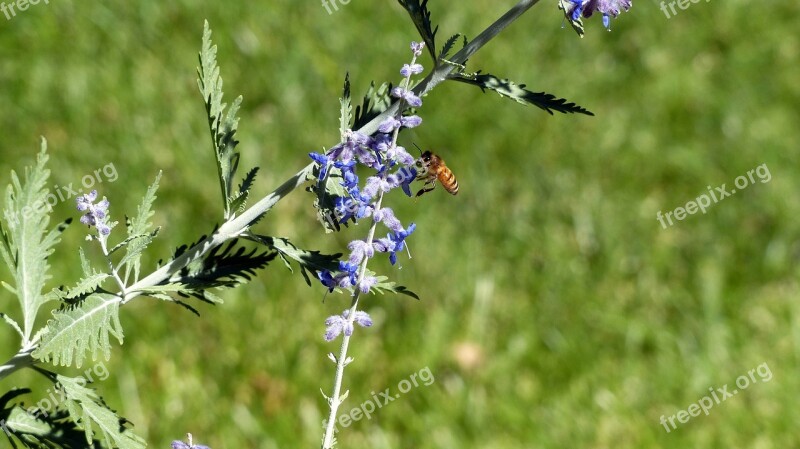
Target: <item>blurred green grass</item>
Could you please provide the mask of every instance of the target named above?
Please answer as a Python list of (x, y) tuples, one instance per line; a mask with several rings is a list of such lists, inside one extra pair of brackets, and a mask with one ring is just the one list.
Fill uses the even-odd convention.
[[(425, 123), (404, 138), (440, 152), (460, 179), (461, 193), (453, 199), (439, 190), (416, 202), (391, 199), (398, 216), (419, 226), (410, 243), (413, 257), (397, 269), (380, 266), (423, 297), (419, 302), (402, 297), (375, 297), (366, 304), (377, 326), (358, 333), (351, 350), (356, 360), (347, 370), (348, 409), (428, 366), (437, 380), (430, 386), (415, 389), (340, 434), (342, 447), (617, 447), (791, 447), (800, 444), (795, 432), (800, 313), (797, 304), (799, 184), (800, 41), (794, 27), (800, 7), (787, 1), (756, 9), (744, 1), (698, 3), (667, 20), (656, 2), (639, 1), (605, 33), (598, 18), (588, 21), (588, 36), (581, 40), (560, 26), (559, 12), (548, 1), (538, 5), (470, 61), (469, 65), (572, 100), (596, 113), (596, 117), (550, 115), (457, 84), (437, 88), (420, 110)], [(32, 162), (41, 135), (49, 140), (53, 184), (65, 185), (111, 162), (120, 179), (101, 186), (117, 219), (132, 212), (159, 169), (164, 171), (154, 222), (164, 228), (150, 255), (149, 266), (209, 230), (220, 217), (213, 162), (195, 76), (203, 19), (212, 24), (228, 101), (243, 94), (239, 137), (244, 167), (262, 166), (255, 192), (265, 194), (308, 162), (307, 153), (332, 144), (338, 136), (338, 100), (345, 71), (349, 71), (356, 96), (372, 81), (395, 80), (416, 32), (396, 3), (352, 2), (331, 15), (317, 2), (251, 2), (227, 5), (183, 0), (169, 4), (153, 1), (88, 5), (65, 1), (33, 7), (0, 25), (0, 120), (4, 134), (0, 174)], [(154, 448), (189, 433), (211, 448), (316, 446), (326, 405), (318, 391), (330, 391), (334, 368), (324, 355), (339, 348), (321, 341), (324, 317), (341, 311), (346, 300), (311, 287), (276, 264), (243, 289), (224, 293), (225, 305), (201, 308), (200, 319), (176, 307), (150, 300), (136, 301), (122, 310), (126, 341), (106, 364), (112, 375), (99, 386), (111, 406), (127, 417)], [(338, 236), (320, 233), (308, 195), (298, 190), (259, 226), (259, 232), (289, 237), (300, 246), (338, 252), (364, 229), (358, 226)], [(773, 180), (756, 184), (664, 231), (655, 214), (671, 210), (763, 163), (769, 167)], [(766, 361), (774, 375), (668, 434), (658, 422)], [(499, 5), (449, 1), (431, 3), (441, 42), (455, 31), (474, 36), (503, 10)], [(75, 224), (52, 259), (54, 286), (76, 278), (83, 228)], [(0, 382), (3, 390), (15, 385), (46, 385), (26, 372)], [(17, 347), (14, 333), (0, 327), (9, 357)], [(71, 203), (57, 205), (55, 217), (75, 216)]]

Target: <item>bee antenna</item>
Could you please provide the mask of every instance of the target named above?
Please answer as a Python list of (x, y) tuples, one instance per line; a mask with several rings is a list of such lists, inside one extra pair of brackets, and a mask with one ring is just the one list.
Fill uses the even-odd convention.
[(415, 143), (412, 144), (419, 150), (420, 154), (421, 155), (422, 155), (422, 151), (420, 147)]

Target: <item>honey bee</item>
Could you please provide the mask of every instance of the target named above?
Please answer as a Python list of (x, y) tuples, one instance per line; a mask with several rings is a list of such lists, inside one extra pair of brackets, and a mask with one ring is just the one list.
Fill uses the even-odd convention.
[(446, 165), (443, 159), (430, 151), (425, 151), (417, 162), (420, 173), (416, 179), (426, 181), (423, 187), (416, 195), (417, 197), (434, 189), (436, 185), (437, 180), (441, 183), (445, 190), (455, 196), (458, 192), (458, 182), (454, 174)]

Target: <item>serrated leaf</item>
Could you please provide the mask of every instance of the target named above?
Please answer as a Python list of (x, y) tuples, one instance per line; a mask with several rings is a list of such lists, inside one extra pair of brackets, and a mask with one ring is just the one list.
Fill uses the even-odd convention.
[(81, 279), (75, 287), (70, 288), (64, 296), (65, 299), (72, 299), (87, 296), (96, 291), (105, 279), (106, 279), (112, 276), (106, 273), (101, 273), (97, 272)]
[(247, 250), (244, 246), (239, 246), (239, 239), (234, 239), (226, 245), (221, 245), (208, 252), (204, 258), (194, 261), (171, 277), (170, 282), (184, 285), (195, 290), (199, 290), (214, 287), (232, 287), (248, 281), (255, 274), (256, 270), (262, 268), (275, 258), (276, 254), (267, 252), (258, 253), (256, 249)]
[(138, 281), (140, 273), (141, 263), (141, 254), (152, 241), (157, 234), (158, 230), (151, 231), (153, 224), (149, 221), (154, 214), (152, 208), (163, 172), (159, 171), (154, 181), (148, 188), (137, 209), (137, 215), (131, 218), (126, 221), (128, 238), (109, 252), (112, 253), (121, 245), (126, 245), (126, 254), (120, 262), (117, 269), (125, 267), (124, 279), (127, 283), (132, 273), (134, 282)]
[(419, 0), (398, 0), (401, 6), (407, 11), (430, 53), (432, 58), (436, 59), (435, 50), (435, 35), (438, 30), (438, 26), (432, 29), (432, 26), (430, 18), (431, 14), (427, 7), (428, 0), (423, 0), (420, 4)]
[(413, 298), (418, 300), (420, 299), (418, 295), (412, 291), (403, 286), (398, 285), (392, 281), (388, 281), (388, 278), (385, 276), (377, 276), (378, 282), (372, 287), (371, 291), (381, 294), (387, 293), (387, 292), (405, 295)]
[(223, 299), (207, 290), (190, 287), (186, 285), (177, 283), (171, 283), (150, 287), (138, 291), (143, 295), (166, 301), (180, 303), (194, 311), (193, 309), (176, 298), (170, 294), (173, 294), (184, 297), (193, 297), (212, 304), (223, 304)]
[(246, 174), (239, 186), (238, 193), (230, 200), (231, 210), (237, 213), (244, 211), (250, 191), (257, 173), (260, 167), (254, 167)]
[(355, 114), (352, 129), (360, 129), (376, 117), (388, 109), (392, 102), (391, 91), (392, 87), (392, 83), (382, 83), (379, 87), (375, 88), (375, 83), (371, 82), (368, 90), (364, 96), (361, 106), (356, 106)]
[(93, 361), (102, 353), (106, 361), (110, 358), (110, 336), (115, 337), (121, 345), (123, 341), (123, 332), (119, 319), (119, 307), (120, 299), (114, 295), (97, 293), (89, 296), (84, 300), (75, 305), (53, 312), (53, 318), (47, 322), (48, 332), (43, 336), (42, 341), (36, 351), (32, 354), (34, 358), (57, 365), (70, 366), (74, 361), (76, 367), (80, 368), (87, 353), (90, 353)]
[[(136, 290), (143, 294), (156, 297), (160, 299), (168, 299), (164, 295), (168, 293), (174, 293), (180, 296), (190, 296), (211, 303), (219, 303), (221, 299), (207, 290), (213, 288), (230, 288), (247, 282), (254, 276), (257, 270), (263, 268), (277, 256), (277, 251), (259, 253), (255, 248), (250, 250), (240, 245), (241, 239), (233, 239), (228, 244), (218, 246), (209, 251), (204, 257), (192, 262), (159, 285)], [(183, 245), (175, 250), (174, 258), (180, 257), (190, 246)]]
[(478, 72), (470, 75), (454, 73), (447, 78), (479, 87), (484, 92), (488, 89), (497, 93), (503, 97), (512, 99), (522, 104), (531, 104), (553, 115), (553, 111), (564, 113), (578, 113), (593, 116), (593, 113), (580, 106), (566, 100), (544, 92), (533, 92), (525, 88), (525, 84), (517, 84), (507, 79), (500, 79), (493, 75)]
[(91, 263), (86, 256), (83, 248), (79, 248), (79, 257), (80, 259), (82, 272), (84, 276), (87, 276), (96, 271), (91, 268)]
[(233, 180), (238, 167), (240, 155), (235, 149), (239, 142), (234, 138), (238, 127), (237, 113), (242, 101), (242, 96), (237, 97), (223, 117), (223, 113), (226, 106), (222, 101), (223, 95), (223, 83), (216, 60), (217, 47), (212, 45), (210, 28), (206, 20), (204, 27), (201, 51), (199, 55), (200, 66), (198, 70), (198, 86), (205, 102), (209, 126), (213, 145), (224, 208), (224, 218), (228, 219), (233, 215), (234, 211), (230, 201), (237, 196), (233, 191)]
[(352, 112), (351, 93), (350, 88), (349, 71), (345, 78), (342, 97), (340, 99), (340, 135), (345, 136), (350, 126), (353, 117)]
[(565, 20), (569, 22), (572, 27), (581, 38), (583, 37), (585, 32), (582, 20), (580, 15), (575, 19), (572, 18), (572, 13), (577, 5), (570, 0), (559, 0), (558, 8), (564, 12)]
[[(124, 276), (124, 281), (127, 285), (131, 274), (133, 274), (134, 283), (139, 280), (141, 263), (140, 261), (141, 255), (144, 251), (152, 242), (161, 230), (159, 226), (148, 234), (142, 234), (129, 237), (126, 239), (127, 245), (127, 249), (126, 254), (119, 260), (117, 271), (122, 267), (125, 267)], [(108, 252), (113, 254), (113, 251)]]
[(290, 259), (299, 265), (302, 274), (308, 285), (311, 286), (311, 278), (316, 278), (316, 272), (323, 270), (336, 270), (338, 267), (338, 262), (342, 255), (341, 253), (329, 255), (320, 253), (319, 251), (305, 250), (297, 247), (285, 238), (251, 234), (246, 237), (277, 251), (288, 268), (292, 270), (289, 260)]
[(126, 420), (120, 417), (104, 403), (94, 390), (84, 386), (86, 380), (82, 377), (74, 378), (58, 375), (57, 379), (66, 397), (64, 405), (73, 421), (84, 430), (87, 443), (91, 443), (95, 438), (97, 430), (108, 448), (115, 447), (122, 449), (144, 449), (146, 445), (145, 441), (124, 425)]
[(24, 182), (21, 182), (15, 171), (11, 171), (11, 183), (6, 190), (4, 219), (6, 225), (0, 224), (0, 251), (14, 278), (14, 286), (22, 311), (23, 345), (28, 345), (39, 308), (46, 302), (46, 297), (43, 293), (45, 282), (49, 279), (47, 259), (60, 239), (62, 233), (71, 220), (67, 220), (48, 232), (49, 216), (46, 200), (48, 192), (46, 185), (50, 173), (46, 166), (48, 159), (46, 151), (46, 141), (42, 139), (40, 152), (37, 156), (37, 165), (25, 169)]
[(459, 33), (453, 35), (447, 40), (443, 46), (439, 56), (438, 61), (441, 61), (448, 57), (450, 52), (454, 46), (458, 38), (463, 36)]

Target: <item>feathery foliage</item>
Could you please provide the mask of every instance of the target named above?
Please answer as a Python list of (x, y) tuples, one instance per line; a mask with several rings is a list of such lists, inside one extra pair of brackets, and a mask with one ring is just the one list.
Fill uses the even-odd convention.
[(46, 183), (49, 177), (49, 171), (46, 167), (48, 157), (46, 151), (46, 142), (43, 138), (36, 165), (25, 171), (24, 182), (20, 180), (15, 172), (11, 172), (11, 184), (7, 189), (5, 199), (5, 227), (0, 223), (0, 234), (2, 238), (0, 245), (0, 252), (14, 279), (14, 287), (7, 286), (18, 298), (22, 313), (23, 346), (27, 346), (31, 341), (34, 323), (40, 308), (48, 299), (43, 293), (44, 285), (48, 278), (48, 259), (64, 230), (71, 220), (67, 220), (48, 232), (49, 216), (48, 212)]
[(114, 336), (121, 345), (123, 341), (123, 330), (119, 321), (119, 310), (120, 298), (114, 295), (99, 293), (94, 293), (73, 305), (64, 308), (53, 313), (53, 319), (49, 321), (47, 327), (48, 331), (44, 334), (42, 342), (33, 354), (35, 358), (45, 362), (50, 362), (56, 365), (81, 367), (88, 352), (95, 361), (101, 354), (107, 361), (110, 356), (111, 346), (110, 337)]

